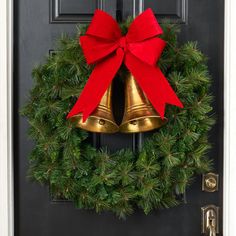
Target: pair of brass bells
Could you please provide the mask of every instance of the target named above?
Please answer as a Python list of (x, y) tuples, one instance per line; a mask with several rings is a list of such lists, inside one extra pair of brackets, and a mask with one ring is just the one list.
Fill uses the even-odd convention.
[(78, 124), (76, 126), (88, 131), (92, 132), (103, 133), (113, 133), (117, 132), (128, 133), (133, 133), (149, 131), (160, 127), (167, 122), (166, 118), (162, 119), (157, 113), (149, 101), (136, 82), (136, 81), (131, 73), (128, 73), (125, 79), (125, 105), (123, 118), (122, 122), (120, 126), (117, 125), (114, 119), (112, 110), (111, 93), (112, 91), (111, 86), (107, 89), (98, 106), (92, 114), (88, 118), (84, 123), (82, 119), (82, 114), (79, 114), (72, 117), (70, 119)]

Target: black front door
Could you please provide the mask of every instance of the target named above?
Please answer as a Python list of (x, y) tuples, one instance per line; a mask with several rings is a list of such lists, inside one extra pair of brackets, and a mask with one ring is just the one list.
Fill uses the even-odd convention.
[[(15, 0), (15, 31), (14, 42), (15, 48), (14, 79), (15, 143), (15, 235), (24, 236), (64, 236), (68, 235), (91, 236), (118, 236), (122, 235), (127, 236), (173, 236), (197, 236), (201, 234), (201, 207), (210, 204), (218, 205), (222, 211), (222, 151), (223, 97), (223, 42), (224, 0), (148, 0), (144, 1), (130, 0), (125, 1), (115, 0), (47, 0), (40, 1), (35, 0)], [(90, 211), (75, 209), (72, 203), (64, 201), (51, 199), (48, 188), (27, 180), (28, 156), (34, 144), (27, 137), (28, 124), (26, 119), (19, 116), (18, 111), (26, 102), (29, 90), (33, 86), (31, 76), (32, 67), (44, 61), (44, 55), (54, 49), (56, 39), (63, 33), (74, 35), (76, 31), (76, 24), (89, 23), (96, 8), (104, 9), (115, 18), (125, 18), (130, 15), (138, 14), (142, 5), (144, 9), (151, 7), (159, 19), (168, 18), (181, 25), (180, 41), (185, 42), (189, 40), (199, 42), (199, 47), (209, 58), (209, 67), (213, 80), (212, 92), (215, 96), (214, 110), (217, 116), (217, 123), (211, 133), (211, 140), (213, 148), (209, 155), (214, 161), (215, 172), (220, 175), (220, 184), (219, 191), (214, 193), (206, 193), (201, 190), (201, 175), (197, 179), (184, 195), (187, 203), (171, 209), (158, 210), (147, 216), (138, 210), (124, 221), (119, 219), (110, 213), (97, 214)], [(116, 134), (114, 135), (94, 135), (95, 142), (100, 146), (106, 145), (112, 150), (127, 147), (137, 148), (145, 137), (141, 135), (128, 135)]]

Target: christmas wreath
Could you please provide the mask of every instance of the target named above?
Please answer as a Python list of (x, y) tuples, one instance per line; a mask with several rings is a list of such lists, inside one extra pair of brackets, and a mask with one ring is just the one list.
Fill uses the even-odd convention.
[[(179, 201), (176, 195), (185, 192), (186, 188), (191, 182), (194, 175), (206, 172), (211, 168), (211, 160), (207, 157), (207, 153), (211, 146), (208, 140), (208, 132), (214, 123), (214, 119), (210, 113), (212, 109), (211, 103), (213, 98), (209, 91), (211, 83), (208, 72), (206, 57), (198, 50), (196, 42), (188, 42), (182, 45), (178, 45), (177, 38), (179, 27), (166, 21), (161, 24), (164, 33), (160, 37), (166, 41), (166, 46), (159, 61), (158, 65), (177, 95), (184, 104), (184, 108), (168, 106), (165, 114), (168, 120), (166, 125), (152, 133), (150, 137), (146, 139), (141, 150), (134, 154), (131, 149), (123, 149), (111, 154), (106, 147), (96, 150), (87, 140), (90, 133), (76, 127), (75, 123), (66, 117), (83, 89), (93, 67), (87, 65), (80, 45), (77, 40), (78, 36), (73, 38), (64, 35), (60, 40), (55, 53), (51, 53), (47, 58), (45, 63), (35, 68), (32, 73), (35, 80), (35, 85), (31, 91), (29, 101), (22, 111), (23, 115), (27, 117), (30, 125), (29, 134), (35, 142), (35, 146), (31, 154), (29, 175), (33, 180), (50, 186), (50, 191), (54, 198), (72, 200), (79, 209), (94, 209), (98, 212), (111, 211), (121, 218), (131, 214), (136, 207), (140, 208), (147, 214), (152, 210), (158, 208), (167, 208), (177, 205)], [(125, 35), (132, 20), (130, 19), (120, 25), (123, 35)], [(78, 31), (79, 36), (85, 34), (86, 27), (82, 27)], [(123, 66), (119, 71), (125, 70)]]

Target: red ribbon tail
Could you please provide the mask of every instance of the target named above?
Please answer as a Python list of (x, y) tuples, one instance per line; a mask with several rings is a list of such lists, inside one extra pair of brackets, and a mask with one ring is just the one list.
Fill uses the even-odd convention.
[(136, 57), (130, 53), (127, 53), (125, 63), (127, 67), (133, 75), (153, 106), (159, 114), (162, 119), (164, 118), (165, 114), (165, 108), (166, 104), (174, 105), (183, 109), (183, 105), (169, 84), (167, 80), (159, 68), (148, 64), (143, 62)]
[(165, 103), (176, 106), (182, 108), (184, 107), (182, 103), (170, 85), (168, 81), (164, 75), (161, 71), (159, 67), (154, 68), (156, 69), (158, 75), (160, 87), (164, 89), (166, 95), (165, 98)]
[[(67, 116), (67, 119), (80, 113), (84, 114), (83, 115), (83, 121), (84, 123), (91, 113), (95, 110), (99, 103), (102, 97), (107, 89), (122, 63), (124, 54), (121, 49), (122, 53), (116, 53), (113, 54), (97, 64), (91, 74), (79, 98)], [(116, 51), (120, 52), (120, 50)]]

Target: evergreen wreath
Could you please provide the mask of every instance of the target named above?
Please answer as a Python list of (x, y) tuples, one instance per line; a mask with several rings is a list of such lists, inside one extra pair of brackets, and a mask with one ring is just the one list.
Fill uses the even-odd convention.
[[(35, 86), (31, 91), (28, 103), (22, 110), (22, 114), (28, 118), (30, 126), (29, 134), (35, 141), (35, 146), (30, 157), (30, 164), (29, 175), (33, 180), (50, 186), (50, 191), (55, 198), (72, 200), (79, 209), (94, 209), (98, 212), (105, 211), (113, 211), (120, 219), (132, 214), (136, 207), (140, 208), (147, 214), (152, 210), (158, 208), (166, 208), (174, 206), (179, 203), (175, 193), (184, 193), (187, 187), (191, 182), (194, 175), (203, 173), (211, 169), (212, 161), (207, 157), (207, 153), (211, 146), (208, 140), (208, 132), (214, 124), (211, 105), (213, 98), (209, 91), (211, 83), (206, 62), (206, 57), (198, 50), (196, 42), (189, 42), (179, 47), (177, 40), (178, 27), (166, 21), (161, 25), (164, 32), (161, 37), (166, 41), (167, 45), (158, 64), (178, 96), (184, 104), (183, 110), (172, 106), (167, 107), (166, 114), (169, 122), (160, 129), (154, 132), (151, 137), (146, 139), (142, 148), (138, 153), (134, 153), (129, 149), (120, 150), (115, 153), (111, 153), (105, 148), (97, 150), (89, 144), (87, 140), (89, 133), (76, 127), (73, 123), (66, 119), (67, 114), (79, 96), (93, 68), (87, 65), (80, 46), (77, 41), (78, 37), (72, 38), (64, 36), (59, 40), (59, 44), (55, 54), (49, 55), (45, 63), (35, 68), (32, 73), (35, 80)], [(131, 20), (121, 24), (122, 33), (126, 33)], [(86, 28), (78, 29), (79, 35), (85, 34)]]

